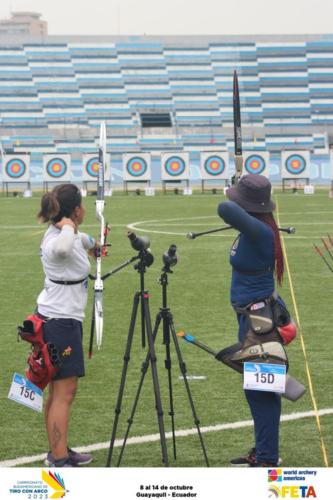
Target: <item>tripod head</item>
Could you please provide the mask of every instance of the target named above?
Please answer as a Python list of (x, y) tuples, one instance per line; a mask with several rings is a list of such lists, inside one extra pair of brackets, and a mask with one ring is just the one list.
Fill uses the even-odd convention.
[(173, 272), (170, 268), (176, 265), (178, 261), (178, 256), (176, 252), (177, 248), (176, 245), (172, 244), (167, 251), (163, 254), (162, 258), (164, 266), (162, 269), (163, 274), (164, 273), (173, 273)]
[(146, 268), (151, 266), (154, 262), (154, 258), (152, 254), (149, 249), (145, 250), (140, 250), (138, 254), (139, 263), (138, 261), (138, 263), (134, 265), (134, 269), (138, 270), (138, 272), (145, 272)]
[(131, 245), (133, 249), (139, 252), (137, 257), (140, 261), (133, 267), (140, 272), (144, 273), (146, 268), (151, 266), (154, 262), (154, 258), (150, 251), (150, 243), (149, 239), (145, 236), (139, 238), (134, 232), (128, 231), (127, 236), (129, 238)]

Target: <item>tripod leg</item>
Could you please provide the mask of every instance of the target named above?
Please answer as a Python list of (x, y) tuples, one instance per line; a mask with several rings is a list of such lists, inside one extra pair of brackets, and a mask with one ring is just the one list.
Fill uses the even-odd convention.
[(162, 459), (165, 466), (169, 466), (166, 442), (164, 425), (162, 404), (158, 376), (154, 343), (152, 332), (151, 321), (149, 309), (148, 295), (146, 292), (143, 296), (144, 309), (146, 326), (146, 331), (147, 335), (149, 352), (151, 364), (152, 374), (154, 389), (156, 408), (157, 413), (160, 437), (161, 448), (162, 452)]
[(137, 313), (140, 298), (140, 294), (141, 293), (137, 292), (134, 297), (132, 312), (128, 335), (126, 347), (124, 357), (124, 361), (123, 365), (120, 385), (117, 400), (115, 411), (115, 418), (113, 426), (107, 462), (106, 466), (110, 468), (112, 458), (118, 423), (120, 412), (121, 414), (121, 407), (125, 384), (128, 365), (130, 358), (130, 354), (132, 343)]
[[(117, 467), (119, 467), (122, 460), (123, 455), (134, 417), (139, 399), (144, 380), (149, 366), (150, 354), (148, 350), (145, 360), (142, 364), (141, 371), (141, 376), (136, 394), (133, 405), (131, 413), (127, 421), (128, 425), (125, 434), (122, 446), (117, 463)], [(156, 318), (153, 334), (153, 338), (155, 342), (155, 340), (158, 330), (161, 319), (161, 315), (159, 313)]]
[(93, 302), (92, 315), (91, 324), (90, 335), (89, 350), (88, 355), (89, 359), (91, 359), (93, 350), (93, 344), (95, 325), (95, 295), (94, 293)]
[(169, 414), (171, 418), (172, 435), (173, 443), (173, 452), (175, 461), (177, 457), (176, 454), (176, 444), (175, 427), (173, 398), (172, 377), (171, 370), (172, 362), (171, 364), (170, 345), (170, 335), (169, 316), (166, 316), (163, 311), (163, 331), (164, 343), (166, 347), (166, 351), (165, 368), (167, 369), (168, 377), (169, 395), (170, 409)]
[(200, 422), (197, 415), (195, 408), (188, 381), (186, 375), (186, 371), (187, 371), (185, 362), (183, 360), (182, 355), (180, 350), (176, 333), (173, 322), (171, 313), (168, 312), (170, 329), (175, 347), (177, 356), (179, 362), (180, 370), (182, 374), (185, 385), (195, 424), (197, 429), (198, 434), (201, 446), (204, 456), (207, 467), (209, 467), (209, 462), (204, 443), (200, 428)]

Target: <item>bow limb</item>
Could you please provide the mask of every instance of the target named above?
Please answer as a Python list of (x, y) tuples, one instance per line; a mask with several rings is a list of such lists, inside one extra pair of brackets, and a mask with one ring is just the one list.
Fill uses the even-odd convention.
[(234, 132), (234, 140), (235, 162), (235, 183), (236, 185), (242, 175), (243, 167), (242, 142), (241, 125), (240, 102), (239, 93), (237, 71), (234, 71), (233, 82), (233, 110)]
[(96, 261), (96, 278), (94, 286), (94, 296), (96, 339), (97, 347), (99, 350), (102, 344), (103, 328), (103, 290), (104, 286), (102, 278), (102, 255), (105, 244), (106, 232), (104, 214), (104, 176), (106, 160), (106, 129), (104, 121), (100, 128), (99, 151), (99, 165), (97, 181), (96, 219), (100, 222), (100, 247), (98, 250)]

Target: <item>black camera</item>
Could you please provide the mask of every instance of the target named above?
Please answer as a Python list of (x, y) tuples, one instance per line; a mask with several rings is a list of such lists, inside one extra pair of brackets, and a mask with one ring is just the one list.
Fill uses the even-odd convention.
[(146, 250), (150, 247), (150, 243), (149, 239), (145, 236), (141, 237), (136, 236), (135, 232), (128, 231), (127, 235), (131, 243), (131, 245), (134, 250), (141, 251)]
[(174, 244), (169, 247), (168, 251), (164, 253), (162, 257), (163, 261), (165, 267), (163, 268), (166, 270), (170, 270), (170, 267), (172, 267), (176, 265), (178, 261), (178, 256), (176, 252), (177, 248)]

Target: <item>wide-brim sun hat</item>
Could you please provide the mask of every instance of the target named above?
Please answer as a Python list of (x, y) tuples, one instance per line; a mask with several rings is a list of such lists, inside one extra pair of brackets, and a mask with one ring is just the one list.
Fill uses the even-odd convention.
[(271, 213), (275, 208), (275, 204), (271, 199), (271, 183), (265, 176), (258, 174), (248, 174), (241, 177), (241, 178), (236, 186), (231, 187), (226, 191), (226, 195), (230, 200), (235, 202), (248, 212), (259, 213)]

